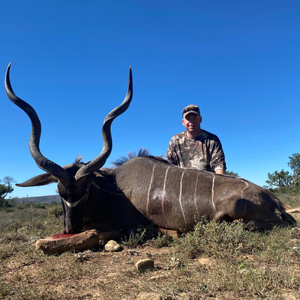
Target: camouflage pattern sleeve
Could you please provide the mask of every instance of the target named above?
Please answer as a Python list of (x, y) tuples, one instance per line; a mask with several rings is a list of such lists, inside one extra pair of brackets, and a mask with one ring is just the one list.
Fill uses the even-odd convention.
[(223, 169), (225, 172), (226, 170), (225, 156), (224, 154), (221, 142), (220, 141), (217, 137), (213, 144), (211, 155), (211, 159), (210, 163), (211, 169), (215, 172), (217, 171), (215, 170)]
[(166, 156), (166, 160), (172, 164), (177, 165), (176, 154), (175, 148), (174, 137), (172, 137), (169, 143), (169, 145)]

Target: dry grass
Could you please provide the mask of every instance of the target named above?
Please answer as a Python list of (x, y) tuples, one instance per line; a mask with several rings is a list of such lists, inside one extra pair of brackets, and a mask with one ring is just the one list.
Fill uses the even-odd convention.
[[(63, 221), (58, 208), (50, 206), (44, 208), (28, 207), (22, 209), (17, 207), (7, 211), (0, 211), (0, 277), (0, 299), (134, 299), (142, 292), (155, 292), (161, 294), (164, 299), (177, 299), (182, 292), (190, 299), (300, 299), (300, 227), (292, 228), (277, 228), (269, 232), (253, 232), (245, 229), (243, 224), (210, 223), (206, 225), (198, 224), (195, 231), (172, 242), (165, 236), (149, 239), (150, 230), (143, 228), (123, 241), (123, 251), (116, 253), (107, 253), (101, 248), (78, 253), (69, 252), (54, 256), (48, 256), (34, 249), (34, 244), (37, 239), (61, 232)], [(151, 257), (155, 262), (155, 269), (139, 274), (134, 267), (137, 260)]]

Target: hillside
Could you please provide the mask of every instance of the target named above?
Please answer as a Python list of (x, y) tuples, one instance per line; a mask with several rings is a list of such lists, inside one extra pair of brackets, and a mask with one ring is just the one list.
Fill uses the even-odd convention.
[(60, 196), (58, 195), (48, 195), (50, 196), (45, 196), (29, 197), (19, 198), (17, 201), (21, 203), (24, 202), (31, 202), (36, 204), (43, 203), (51, 204), (53, 202), (60, 203)]

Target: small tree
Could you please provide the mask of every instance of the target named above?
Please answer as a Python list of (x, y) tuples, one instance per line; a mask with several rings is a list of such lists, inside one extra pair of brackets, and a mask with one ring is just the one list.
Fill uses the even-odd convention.
[(288, 164), (290, 168), (291, 168), (293, 172), (292, 179), (292, 185), (295, 186), (299, 186), (300, 184), (300, 155), (299, 153), (295, 153), (291, 156), (289, 157), (290, 161)]
[(282, 169), (280, 172), (276, 171), (273, 173), (268, 173), (268, 179), (266, 182), (269, 187), (274, 187), (282, 189), (282, 188), (290, 186), (291, 183), (293, 179), (289, 172)]
[(8, 206), (8, 202), (5, 198), (7, 195), (13, 191), (12, 184), (13, 180), (14, 181), (12, 177), (6, 176), (2, 181), (0, 180), (1, 183), (3, 181), (4, 184), (1, 184), (0, 182), (0, 207), (6, 207)]

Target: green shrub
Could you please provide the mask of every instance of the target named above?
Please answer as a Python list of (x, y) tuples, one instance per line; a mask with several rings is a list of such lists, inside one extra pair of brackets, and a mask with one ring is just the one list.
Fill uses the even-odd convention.
[(49, 217), (53, 217), (58, 218), (63, 215), (63, 209), (61, 205), (55, 205), (57, 206), (52, 206), (48, 211), (48, 215)]
[(34, 207), (40, 209), (46, 209), (46, 204), (42, 203), (37, 203), (39, 204), (35, 204)]
[(131, 231), (128, 236), (126, 236), (122, 242), (123, 244), (124, 245), (128, 247), (135, 247), (144, 242), (146, 237), (146, 233), (147, 229), (143, 227), (139, 228), (138, 227), (136, 231)]
[(153, 238), (152, 239), (153, 244), (157, 247), (159, 248), (166, 247), (170, 246), (173, 240), (174, 239), (170, 236), (166, 234), (164, 234), (160, 232), (159, 231), (157, 237)]
[(206, 224), (206, 222), (200, 222), (195, 227), (195, 231), (186, 234), (183, 238), (179, 239), (176, 243), (179, 249), (184, 249), (184, 253), (189, 256), (193, 257), (201, 253), (205, 253), (209, 255), (224, 259), (242, 254), (251, 254), (264, 246), (258, 243), (259, 235), (246, 229), (244, 224), (240, 222), (229, 223), (225, 222), (218, 222), (214, 220)]

